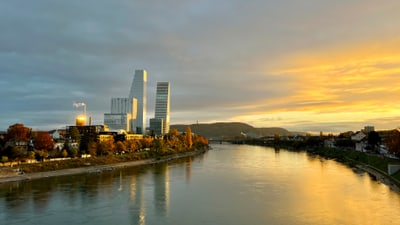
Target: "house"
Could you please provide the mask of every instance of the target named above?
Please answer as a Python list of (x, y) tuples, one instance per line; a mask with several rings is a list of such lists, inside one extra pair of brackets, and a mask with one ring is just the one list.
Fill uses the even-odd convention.
[(360, 131), (351, 136), (351, 140), (355, 142), (355, 150), (358, 151), (365, 152), (365, 148), (367, 147), (367, 135), (364, 133)]
[(325, 139), (324, 142), (324, 146), (325, 148), (329, 148), (331, 149), (335, 148), (335, 140), (332, 138), (328, 138), (330, 139)]
[(28, 151), (29, 143), (31, 142), (16, 138), (14, 138), (9, 140), (8, 140), (5, 145), (5, 148), (11, 147), (21, 151), (25, 153), (29, 152)]

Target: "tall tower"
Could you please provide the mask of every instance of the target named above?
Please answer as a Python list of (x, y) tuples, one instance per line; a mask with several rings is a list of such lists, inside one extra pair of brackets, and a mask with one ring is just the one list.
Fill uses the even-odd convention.
[(157, 85), (156, 95), (155, 112), (155, 119), (160, 121), (162, 126), (161, 125), (161, 129), (154, 129), (157, 130), (161, 130), (160, 134), (163, 135), (169, 132), (170, 124), (170, 83), (168, 82), (158, 82)]
[(130, 99), (135, 98), (137, 99), (137, 116), (135, 121), (132, 126), (133, 126), (131, 130), (137, 132), (135, 133), (145, 134), (146, 130), (146, 119), (147, 103), (147, 74), (146, 70), (135, 70), (134, 78), (131, 87), (129, 97)]

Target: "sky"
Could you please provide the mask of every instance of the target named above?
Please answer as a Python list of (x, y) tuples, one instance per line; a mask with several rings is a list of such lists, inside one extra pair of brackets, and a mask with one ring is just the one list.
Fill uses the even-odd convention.
[(397, 128), (400, 124), (400, 0), (388, 0), (384, 2), (373, 0), (254, 0), (250, 1), (192, 0), (37, 0), (33, 1), (17, 0), (5, 0), (0, 3), (0, 91), (1, 100), (0, 130), (5, 130), (14, 123), (21, 123), (35, 130), (57, 129), (74, 124), (76, 115), (83, 110), (72, 106), (75, 102), (84, 102), (94, 124), (103, 124), (103, 114), (110, 112), (110, 98), (128, 96), (135, 69), (145, 69), (148, 73), (148, 119), (154, 116), (156, 82), (168, 80), (171, 84), (171, 124), (183, 124), (225, 122), (244, 122), (256, 127), (281, 127), (293, 131), (316, 132), (320, 131), (333, 133), (359, 130), (366, 126), (374, 126), (378, 130)]

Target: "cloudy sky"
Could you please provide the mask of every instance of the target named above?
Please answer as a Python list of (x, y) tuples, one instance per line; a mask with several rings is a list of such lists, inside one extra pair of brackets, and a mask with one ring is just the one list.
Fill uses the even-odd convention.
[(400, 0), (377, 1), (373, 0), (254, 0), (250, 1), (236, 0), (223, 1), (211, 0), (196, 1), (192, 0), (67, 0), (5, 0), (0, 3), (0, 91), (1, 100), (0, 130), (6, 130), (9, 125), (19, 122), (36, 130), (60, 128), (74, 124), (74, 118), (82, 109), (72, 107), (74, 102), (86, 102), (88, 113), (96, 124), (103, 124), (103, 114), (110, 111), (110, 97), (124, 97), (128, 95), (135, 69), (146, 69), (148, 73), (148, 118), (154, 115), (155, 86), (157, 81), (171, 81), (171, 124), (209, 123), (219, 121), (233, 121), (244, 122), (257, 127), (281, 127), (294, 131), (337, 132), (360, 129), (366, 125), (372, 125), (379, 129), (397, 128), (400, 124)]

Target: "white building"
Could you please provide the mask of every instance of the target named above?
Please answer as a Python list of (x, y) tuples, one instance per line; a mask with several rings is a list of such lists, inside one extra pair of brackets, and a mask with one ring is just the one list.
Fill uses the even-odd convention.
[(131, 114), (127, 113), (118, 113), (120, 114), (112, 113), (105, 113), (104, 116), (104, 124), (107, 125), (110, 130), (121, 130), (130, 131), (131, 121), (132, 121), (131, 116)]
[(154, 131), (156, 134), (163, 135), (169, 132), (170, 124), (170, 83), (168, 82), (158, 82), (157, 85), (156, 97), (155, 106), (155, 116), (153, 120), (152, 118), (150, 125), (150, 129)]
[(131, 128), (133, 128), (131, 130), (136, 132), (137, 133), (145, 134), (146, 130), (146, 126), (147, 96), (147, 74), (146, 70), (135, 70), (134, 78), (131, 87), (129, 95), (129, 98), (132, 99), (134, 98), (137, 99), (137, 114), (136, 119)]
[(109, 129), (114, 130), (118, 130), (122, 129), (126, 131), (131, 131), (135, 120), (137, 115), (137, 100), (133, 98), (111, 98), (111, 113), (104, 113), (104, 124), (108, 126)]

